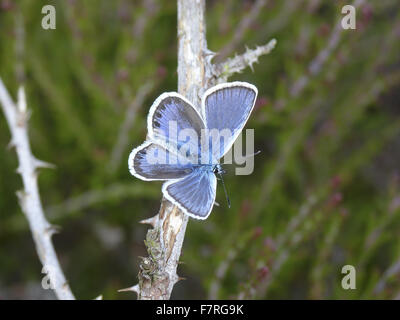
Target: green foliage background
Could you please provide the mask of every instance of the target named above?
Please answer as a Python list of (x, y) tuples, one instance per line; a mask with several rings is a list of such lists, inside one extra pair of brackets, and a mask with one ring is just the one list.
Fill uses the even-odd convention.
[[(231, 79), (252, 82), (259, 88), (259, 100), (246, 128), (255, 128), (255, 148), (263, 151), (255, 159), (255, 172), (249, 176), (235, 176), (232, 167), (225, 179), (233, 206), (227, 210), (222, 188), (218, 189), (217, 200), (220, 204), (206, 221), (189, 221), (179, 274), (187, 278), (176, 285), (172, 299), (212, 298), (268, 298), (341, 299), (400, 298), (400, 188), (399, 183), (400, 139), (400, 7), (397, 0), (367, 1), (357, 12), (357, 30), (339, 30), (339, 42), (315, 74), (309, 71), (319, 54), (328, 48), (335, 26), (341, 19), (341, 8), (350, 1), (306, 0), (267, 1), (240, 38), (240, 21), (250, 13), (254, 1), (207, 1), (207, 36), (209, 49), (220, 52), (235, 36), (239, 38), (230, 55), (265, 43), (273, 37), (278, 41), (277, 47), (256, 65)], [(140, 181), (130, 175), (127, 168), (127, 158), (131, 149), (142, 142), (146, 135), (146, 115), (153, 100), (164, 91), (175, 91), (177, 83), (176, 1), (40, 0), (0, 0), (0, 76), (15, 98), (19, 83), (25, 85), (31, 115), (30, 134), (33, 152), (38, 158), (55, 164), (57, 169), (42, 171), (39, 180), (42, 198), (49, 220), (62, 228), (54, 240), (61, 263), (75, 295), (82, 299), (91, 299), (101, 294), (107, 299), (132, 299), (134, 293), (117, 293), (118, 289), (135, 285), (140, 256), (145, 254), (143, 242), (147, 227), (137, 222), (158, 212), (161, 196), (161, 184)], [(15, 192), (21, 188), (15, 152), (6, 148), (10, 138), (5, 118), (0, 115), (0, 299), (54, 298), (53, 293), (41, 289), (41, 268), (26, 221), (18, 205)], [(152, 83), (152, 89), (138, 109), (120, 161), (112, 164), (111, 155), (127, 110), (144, 83)], [(341, 286), (341, 267), (349, 263), (357, 269), (357, 290), (343, 290)], [(57, 12), (57, 30), (41, 29), (41, 7), (53, 3)], [(308, 80), (303, 90), (293, 94), (293, 88), (303, 76)]]

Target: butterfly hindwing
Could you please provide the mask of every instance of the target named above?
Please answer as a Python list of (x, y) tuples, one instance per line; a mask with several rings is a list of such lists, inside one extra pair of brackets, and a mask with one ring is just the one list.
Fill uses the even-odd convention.
[(210, 213), (213, 207), (215, 201), (217, 180), (215, 175), (212, 171), (197, 167), (193, 172), (181, 180), (175, 181), (171, 181), (164, 183), (162, 190), (165, 197), (170, 201), (175, 204), (184, 212), (190, 216), (197, 219), (206, 219)]

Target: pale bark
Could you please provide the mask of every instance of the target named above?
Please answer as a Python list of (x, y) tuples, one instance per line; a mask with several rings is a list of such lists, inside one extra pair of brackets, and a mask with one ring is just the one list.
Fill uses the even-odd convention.
[[(143, 258), (140, 266), (139, 285), (130, 289), (137, 291), (140, 299), (169, 299), (174, 285), (180, 279), (176, 273), (188, 220), (188, 216), (167, 200), (163, 199), (159, 213), (154, 217), (144, 222), (149, 223), (154, 227), (147, 232), (146, 243), (149, 257)], [(200, 95), (206, 84), (205, 72), (206, 66), (206, 45), (204, 16), (205, 4), (204, 0), (198, 1), (178, 0), (178, 92), (186, 97), (198, 108), (200, 107)]]

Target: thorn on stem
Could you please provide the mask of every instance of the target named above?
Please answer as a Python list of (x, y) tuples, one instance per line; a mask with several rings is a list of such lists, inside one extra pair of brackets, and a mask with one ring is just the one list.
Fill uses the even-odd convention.
[(50, 163), (34, 158), (33, 157), (33, 161), (35, 169), (42, 168), (48, 168), (53, 169), (57, 167), (54, 164)]
[(128, 288), (120, 289), (119, 288), (118, 292), (126, 292), (131, 291), (137, 293), (139, 296), (139, 285), (137, 284), (133, 286)]
[(16, 170), (16, 173), (22, 175), (22, 170), (21, 166), (18, 166)]
[(24, 190), (20, 190), (16, 192), (16, 194), (19, 200), (19, 202), (23, 212), (25, 213), (26, 211), (26, 198), (28, 195)]
[(17, 196), (18, 196), (19, 200), (23, 200), (24, 201), (27, 196), (27, 194), (24, 190), (20, 190), (16, 192)]
[(59, 226), (53, 225), (51, 225), (45, 229), (45, 234), (49, 236), (50, 237), (57, 233), (59, 233), (59, 232), (61, 228)]
[(11, 139), (7, 146), (7, 149), (10, 150), (11, 150), (11, 149), (16, 147), (16, 145), (13, 139)]
[(211, 49), (206, 48), (204, 51), (204, 55), (207, 56), (211, 56), (213, 57), (217, 55), (217, 53), (210, 50)]
[(156, 224), (156, 223), (158, 220), (158, 214), (150, 218), (146, 219), (140, 221), (139, 223), (144, 224), (149, 224), (154, 228)]

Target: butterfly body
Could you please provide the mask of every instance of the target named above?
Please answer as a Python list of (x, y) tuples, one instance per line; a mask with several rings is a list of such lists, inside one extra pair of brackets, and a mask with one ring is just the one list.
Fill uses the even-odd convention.
[(184, 97), (174, 92), (163, 94), (155, 101), (150, 109), (148, 119), (148, 140), (138, 147), (132, 150), (128, 160), (130, 172), (138, 178), (146, 181), (161, 180), (166, 181), (161, 190), (167, 199), (180, 208), (183, 212), (196, 219), (206, 219), (210, 213), (215, 202), (217, 179), (225, 173), (219, 161), (231, 147), (247, 121), (254, 106), (257, 94), (256, 86), (242, 82), (233, 82), (218, 85), (207, 90), (202, 98), (201, 113)]

